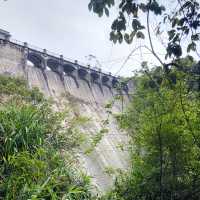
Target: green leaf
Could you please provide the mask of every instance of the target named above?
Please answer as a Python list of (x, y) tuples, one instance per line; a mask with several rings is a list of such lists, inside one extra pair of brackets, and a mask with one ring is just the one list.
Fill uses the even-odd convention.
[(88, 5), (88, 8), (90, 12), (92, 9), (92, 3), (91, 1)]
[(122, 32), (118, 32), (118, 39), (119, 43), (122, 43), (123, 41), (123, 37), (121, 33)]
[(167, 56), (171, 57), (173, 55), (178, 58), (182, 55), (182, 49), (180, 45), (175, 43), (169, 43), (167, 49)]
[(180, 39), (180, 36), (179, 38), (180, 34), (178, 32), (173, 39), (172, 42), (174, 43), (178, 41), (179, 43)]
[(130, 40), (129, 35), (130, 34), (125, 33), (124, 35), (124, 39), (128, 44), (129, 42), (129, 38)]
[(178, 18), (174, 18), (172, 21), (172, 25), (173, 29), (179, 22), (179, 19)]
[(110, 34), (110, 40), (113, 41), (113, 42), (115, 45), (117, 41), (117, 37), (114, 31), (113, 30)]
[(141, 28), (141, 24), (137, 19), (133, 19), (132, 22), (132, 24), (133, 30), (137, 31), (140, 26)]
[(193, 42), (189, 44), (187, 48), (187, 49), (188, 54), (191, 50), (194, 51), (196, 50), (196, 43)]
[(106, 8), (104, 8), (106, 16), (109, 17), (109, 12), (108, 8), (104, 7)]
[(199, 35), (197, 34), (195, 34), (191, 36), (191, 40), (198, 41), (199, 39)]
[(145, 37), (144, 34), (140, 31), (139, 30), (136, 34), (136, 37), (142, 39), (146, 38)]
[(172, 40), (175, 35), (176, 31), (173, 29), (169, 31), (168, 32), (169, 40)]
[(101, 12), (98, 12), (98, 16), (101, 17), (103, 16), (103, 11), (99, 11)]
[(136, 35), (136, 31), (132, 31), (130, 35), (131, 39), (132, 38)]

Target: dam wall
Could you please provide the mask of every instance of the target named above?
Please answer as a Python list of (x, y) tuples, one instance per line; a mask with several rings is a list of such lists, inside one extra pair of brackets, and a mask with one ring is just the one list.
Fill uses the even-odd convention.
[[(127, 84), (122, 84), (121, 90), (117, 90), (117, 86), (120, 82), (120, 79), (109, 74), (104, 73), (100, 70), (95, 70), (87, 66), (82, 66), (76, 61), (72, 62), (65, 59), (62, 55), (60, 56), (53, 55), (46, 50), (40, 50), (32, 48), (26, 43), (19, 43), (4, 39), (0, 39), (0, 74), (4, 74), (17, 77), (22, 77), (27, 80), (30, 87), (38, 87), (40, 91), (42, 91), (47, 98), (52, 98), (56, 107), (61, 110), (63, 109), (64, 102), (67, 102), (75, 108), (74, 113), (76, 115), (82, 115), (89, 118), (89, 122), (80, 129), (88, 136), (94, 136), (102, 129), (102, 121), (106, 119), (108, 116), (105, 106), (109, 101), (113, 100), (116, 95), (120, 94), (123, 98), (123, 102), (115, 102), (112, 109), (113, 113), (119, 113), (122, 109), (129, 101), (129, 95), (128, 95), (131, 85)], [(113, 183), (114, 176), (107, 172), (109, 169), (118, 170), (118, 169), (125, 170), (129, 167), (129, 157), (127, 152), (128, 136), (118, 128), (115, 118), (111, 117), (108, 126), (108, 133), (104, 134), (100, 142), (91, 153), (87, 154), (82, 150), (78, 151), (77, 154), (82, 167), (92, 179), (92, 183), (99, 192), (103, 192), (109, 189), (109, 188)]]

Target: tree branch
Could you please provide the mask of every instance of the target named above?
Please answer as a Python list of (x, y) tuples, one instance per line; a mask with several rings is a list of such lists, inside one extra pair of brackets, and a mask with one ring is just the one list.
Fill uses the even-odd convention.
[[(150, 30), (149, 21), (150, 11), (149, 6), (148, 6), (147, 15), (147, 30), (150, 44), (151, 48), (151, 51), (153, 54), (157, 59), (160, 63), (160, 64), (164, 66), (164, 64), (157, 54), (156, 53), (154, 49), (151, 37)], [(152, 1), (153, 0), (149, 0), (149, 4), (147, 4), (150, 5)]]

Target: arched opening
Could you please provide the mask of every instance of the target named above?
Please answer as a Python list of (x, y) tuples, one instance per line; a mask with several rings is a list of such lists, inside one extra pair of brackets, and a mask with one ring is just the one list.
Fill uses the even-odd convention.
[(63, 67), (65, 73), (69, 75), (72, 74), (73, 71), (76, 70), (75, 66), (72, 64), (66, 63), (68, 64), (64, 64)]
[(127, 83), (122, 82), (121, 85), (122, 89), (127, 93), (128, 93), (128, 89), (129, 91)]
[(59, 69), (59, 62), (57, 60), (53, 59), (48, 59), (47, 62), (47, 67), (49, 68), (54, 72), (58, 73), (59, 72), (58, 67)]
[(85, 79), (85, 78), (88, 73), (89, 72), (85, 69), (82, 69), (82, 68), (78, 70), (78, 74), (80, 78)]
[(34, 66), (38, 68), (43, 68), (44, 66), (43, 65), (43, 61), (42, 57), (38, 54), (34, 53), (29, 53), (27, 58), (28, 62), (28, 65)]
[(103, 84), (107, 84), (109, 80), (109, 77), (105, 75), (102, 77), (102, 82)]
[(115, 89), (116, 88), (119, 86), (119, 81), (118, 80), (114, 78), (112, 81), (112, 85)]
[(76, 70), (76, 66), (71, 63), (65, 63), (63, 66), (64, 73), (69, 76), (73, 78), (77, 87), (78, 89), (79, 87), (79, 83), (78, 85), (77, 77), (72, 73)]
[(95, 72), (91, 72), (91, 81), (93, 82), (97, 82), (97, 81), (100, 77), (100, 75), (99, 74)]
[(99, 80), (100, 80), (100, 74), (98, 72), (94, 71), (93, 70), (90, 74), (91, 78), (91, 82), (97, 84), (99, 88), (103, 95), (103, 91), (102, 86)]
[(109, 76), (105, 75), (102, 77), (102, 84), (109, 88), (110, 89), (111, 89), (110, 80)]

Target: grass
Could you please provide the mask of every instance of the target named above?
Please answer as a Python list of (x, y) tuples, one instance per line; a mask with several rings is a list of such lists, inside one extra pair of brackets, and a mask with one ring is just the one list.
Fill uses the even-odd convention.
[(68, 159), (62, 157), (61, 152), (64, 147), (68, 154), (72, 154), (71, 149), (78, 146), (79, 133), (76, 126), (78, 119), (73, 119), (72, 124), (63, 131), (62, 121), (66, 117), (65, 113), (52, 112), (52, 106), (36, 88), (30, 90), (25, 81), (20, 79), (0, 75), (0, 158), (0, 199), (9, 200), (51, 200), (61, 200), (65, 199), (76, 200), (88, 200), (93, 199), (90, 191), (91, 187), (90, 182), (90, 178), (77, 169)]

